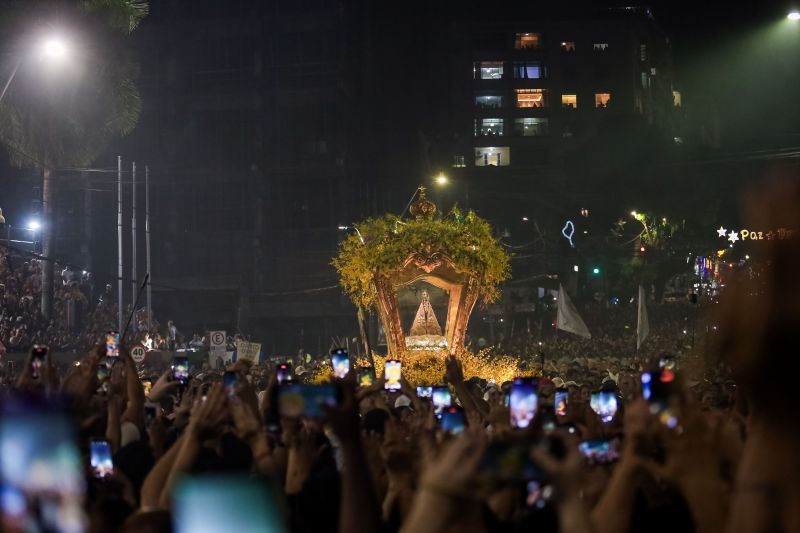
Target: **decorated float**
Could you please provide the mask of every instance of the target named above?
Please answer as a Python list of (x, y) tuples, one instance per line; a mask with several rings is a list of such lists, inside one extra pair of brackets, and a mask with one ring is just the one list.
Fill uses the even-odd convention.
[[(499, 298), (499, 284), (509, 277), (509, 257), (492, 233), (490, 225), (472, 211), (464, 213), (455, 208), (444, 216), (437, 215), (437, 208), (426, 196), (425, 188), (420, 186), (409, 210), (413, 218), (407, 219), (391, 214), (354, 224), (355, 231), (341, 243), (339, 253), (332, 263), (338, 272), (343, 290), (360, 310), (377, 310), (385, 334), (388, 356), (403, 361), (403, 373), (410, 382), (432, 383), (442, 381), (445, 358), (451, 354), (459, 357), (467, 377), (474, 375), (497, 381), (509, 379), (518, 371), (515, 359), (469, 353), (464, 347), (470, 315), (477, 303), (489, 303)], [(379, 372), (382, 367), (382, 358), (375, 359)]]

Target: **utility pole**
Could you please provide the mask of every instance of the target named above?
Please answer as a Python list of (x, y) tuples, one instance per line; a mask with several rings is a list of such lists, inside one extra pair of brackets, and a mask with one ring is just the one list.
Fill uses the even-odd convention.
[(146, 273), (151, 276), (148, 280), (146, 298), (146, 310), (147, 314), (148, 328), (152, 328), (151, 287), (151, 282), (152, 278), (151, 269), (151, 256), (150, 233), (149, 189), (149, 167), (145, 165), (145, 216), (146, 250)]
[[(137, 280), (137, 224), (136, 201), (136, 163), (132, 161), (132, 217), (131, 221), (132, 227), (132, 261), (131, 265), (132, 287), (132, 305), (136, 300), (138, 291)], [(134, 320), (134, 331), (136, 331), (136, 323)]]
[(118, 313), (118, 332), (122, 333), (123, 323), (123, 243), (122, 210), (122, 157), (118, 156), (117, 174), (118, 196), (117, 200), (118, 208), (117, 224), (118, 226)]

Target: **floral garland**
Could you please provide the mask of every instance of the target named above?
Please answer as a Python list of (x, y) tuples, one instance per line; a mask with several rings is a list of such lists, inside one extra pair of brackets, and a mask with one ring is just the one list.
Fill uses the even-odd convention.
[(382, 217), (370, 219), (354, 225), (359, 233), (349, 235), (340, 245), (339, 255), (331, 262), (340, 275), (340, 283), (344, 291), (358, 307), (368, 309), (375, 303), (376, 295), (374, 276), (378, 273), (390, 273), (403, 267), (405, 261), (415, 253), (430, 254), (439, 253), (449, 258), (457, 270), (469, 274), (477, 279), (484, 302), (496, 301), (500, 294), (498, 285), (510, 276), (509, 257), (494, 237), (489, 224), (470, 210), (465, 216), (458, 209), (453, 209), (447, 217), (436, 219), (403, 220), (396, 215), (388, 214)]

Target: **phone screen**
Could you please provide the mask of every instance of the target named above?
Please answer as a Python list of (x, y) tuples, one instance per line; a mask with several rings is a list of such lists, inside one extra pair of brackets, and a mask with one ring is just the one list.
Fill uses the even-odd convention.
[(231, 371), (226, 371), (223, 376), (223, 384), (225, 388), (229, 394), (234, 394), (236, 386), (238, 382), (238, 377), (236, 373)]
[(348, 351), (342, 347), (331, 351), (331, 359), (335, 378), (344, 379), (350, 370), (350, 363)]
[(602, 423), (608, 423), (612, 421), (617, 411), (618, 404), (616, 395), (614, 391), (596, 391), (591, 394), (590, 406), (601, 419)]
[(279, 385), (288, 382), (292, 381), (292, 367), (291, 363), (287, 362), (278, 365), (276, 372), (276, 380)]
[(554, 407), (549, 405), (541, 405), (538, 410), (538, 415), (541, 420), (541, 425), (544, 432), (550, 432), (555, 430), (557, 426), (557, 420), (555, 412)]
[(189, 377), (189, 367), (188, 358), (184, 357), (175, 357), (172, 364), (173, 372), (173, 379), (185, 385), (188, 383)]
[(32, 375), (35, 379), (39, 377), (42, 369), (46, 362), (49, 349), (45, 346), (41, 346), (37, 345), (33, 347), (31, 361), (32, 371)]
[(119, 346), (120, 336), (119, 332), (115, 331), (109, 331), (106, 335), (106, 353), (107, 357), (119, 357)]
[(416, 389), (417, 396), (420, 398), (424, 398), (431, 399), (432, 395), (433, 387), (429, 386), (418, 386)]
[(400, 384), (401, 374), (401, 363), (399, 360), (392, 359), (385, 361), (385, 390), (400, 390), (401, 386)]
[(590, 463), (597, 464), (605, 464), (613, 462), (619, 459), (620, 455), (618, 447), (619, 442), (618, 439), (597, 439), (593, 440), (584, 441), (579, 444), (579, 451)]
[(110, 445), (108, 441), (103, 440), (101, 441), (91, 441), (90, 446), (90, 463), (95, 477), (100, 478), (104, 478), (113, 473), (113, 465)]
[(452, 397), (449, 388), (445, 385), (437, 385), (432, 387), (432, 400), (437, 416), (441, 414), (444, 409), (450, 407), (452, 403)]
[(142, 384), (145, 396), (145, 397), (149, 397), (150, 392), (152, 387), (152, 380), (149, 378), (145, 379), (142, 379)]
[(446, 433), (456, 435), (464, 432), (465, 427), (465, 420), (463, 411), (460, 407), (452, 406), (442, 410), (441, 423), (441, 428)]
[(274, 490), (264, 480), (243, 475), (219, 474), (207, 474), (198, 476), (184, 476), (173, 491), (173, 532), (178, 533), (217, 533), (221, 531), (242, 532), (286, 532), (287, 528)]
[(513, 382), (510, 394), (510, 414), (512, 427), (519, 428), (527, 428), (533, 420), (535, 415), (538, 403), (537, 393), (535, 383), (533, 378), (515, 378)]
[(566, 416), (567, 412), (568, 398), (568, 391), (563, 389), (557, 389), (555, 393), (554, 405), (555, 407), (555, 412), (557, 416)]
[(57, 398), (40, 399), (5, 395), (0, 416), (0, 509), (4, 531), (47, 531), (60, 532), (86, 531), (88, 524), (83, 509), (85, 482), (80, 454), (75, 443), (72, 422), (66, 411), (55, 406), (59, 404)]
[(656, 373), (644, 372), (641, 377), (643, 398), (649, 402), (651, 407), (651, 412), (657, 415), (661, 423), (671, 428), (675, 428), (678, 424), (677, 414), (673, 406), (678, 390), (675, 380), (675, 374), (667, 369), (663, 369)]
[(372, 368), (367, 367), (360, 370), (358, 376), (358, 385), (361, 387), (368, 387), (374, 384), (375, 378)]
[(310, 418), (321, 418), (324, 414), (322, 409), (323, 405), (333, 406), (337, 404), (337, 391), (335, 386), (327, 384), (319, 385), (287, 384), (279, 389), (278, 404), (279, 414), (284, 417), (291, 418), (305, 417)]

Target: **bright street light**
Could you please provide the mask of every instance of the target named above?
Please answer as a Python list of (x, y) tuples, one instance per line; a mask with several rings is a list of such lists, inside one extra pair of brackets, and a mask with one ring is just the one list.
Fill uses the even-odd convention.
[(60, 60), (66, 56), (68, 52), (68, 48), (65, 41), (58, 36), (51, 36), (43, 41), (41, 47), (42, 56), (49, 59)]
[(41, 228), (41, 224), (39, 220), (33, 219), (29, 221), (27, 226), (29, 230), (33, 231), (37, 231)]
[(788, 13), (787, 17), (789, 20), (796, 21), (800, 20), (800, 11), (792, 11)]
[(445, 173), (440, 173), (439, 175), (434, 178), (435, 183), (439, 185), (445, 185), (448, 183), (448, 179), (446, 175), (443, 174)]

